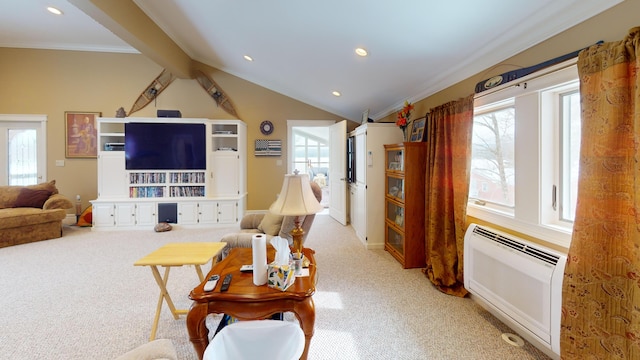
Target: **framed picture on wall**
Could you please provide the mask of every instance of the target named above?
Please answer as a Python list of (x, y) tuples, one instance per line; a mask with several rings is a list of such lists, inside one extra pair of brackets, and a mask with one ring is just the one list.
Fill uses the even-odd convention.
[(101, 112), (79, 112), (67, 111), (64, 118), (65, 124), (65, 154), (66, 158), (96, 158), (98, 145), (97, 140), (97, 117), (101, 116)]
[(364, 124), (368, 122), (369, 118), (369, 114), (370, 110), (368, 109), (362, 113), (361, 124)]
[(421, 118), (420, 118), (413, 121), (411, 130), (410, 135), (410, 141), (413, 142), (421, 142), (423, 141), (426, 122), (426, 116)]

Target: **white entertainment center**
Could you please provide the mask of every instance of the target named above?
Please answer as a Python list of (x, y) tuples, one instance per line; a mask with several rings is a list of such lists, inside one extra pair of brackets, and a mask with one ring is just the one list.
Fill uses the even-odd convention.
[[(245, 211), (247, 194), (246, 185), (246, 124), (239, 120), (218, 120), (191, 118), (97, 118), (97, 132), (98, 198), (92, 201), (93, 230), (124, 229), (151, 229), (159, 222), (168, 222), (181, 226), (212, 226), (238, 223)], [(154, 163), (141, 158), (135, 166), (131, 156), (125, 157), (126, 128), (132, 129), (135, 125), (142, 129), (167, 126), (171, 129), (178, 129), (182, 123), (184, 128), (195, 128), (196, 134), (179, 135), (173, 142), (183, 146), (175, 149), (168, 147), (173, 156), (190, 161), (199, 157), (180, 154), (195, 148), (203, 148), (195, 154), (203, 152), (201, 162), (183, 167), (179, 164), (169, 164), (165, 170), (162, 165), (155, 164), (148, 169), (143, 168), (145, 163)], [(201, 140), (200, 129), (204, 129), (204, 143), (184, 147), (185, 140), (195, 136)], [(129, 138), (129, 151), (133, 147)], [(166, 133), (157, 133), (158, 138)]]

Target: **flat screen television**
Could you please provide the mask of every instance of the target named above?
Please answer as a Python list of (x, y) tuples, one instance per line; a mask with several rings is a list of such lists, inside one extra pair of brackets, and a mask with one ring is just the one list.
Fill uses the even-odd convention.
[(125, 124), (125, 166), (127, 170), (206, 170), (206, 133), (205, 124), (187, 123), (140, 123), (132, 122)]

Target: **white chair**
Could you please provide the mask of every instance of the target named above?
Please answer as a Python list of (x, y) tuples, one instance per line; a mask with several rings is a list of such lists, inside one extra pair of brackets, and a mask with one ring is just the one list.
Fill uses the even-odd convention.
[(304, 350), (305, 338), (303, 331), (297, 323), (275, 320), (254, 320), (250, 321), (240, 321), (226, 326), (216, 334), (205, 350), (203, 360), (252, 360), (256, 359), (273, 360), (295, 360), (299, 359)]

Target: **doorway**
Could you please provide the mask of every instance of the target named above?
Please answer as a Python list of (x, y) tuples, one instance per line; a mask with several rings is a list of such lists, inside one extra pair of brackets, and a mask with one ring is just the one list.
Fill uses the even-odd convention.
[(321, 204), (326, 210), (329, 206), (330, 202), (329, 174), (330, 158), (329, 126), (334, 124), (334, 122), (314, 121), (296, 121), (295, 124), (290, 124), (288, 137), (289, 153), (293, 155), (289, 157), (288, 172), (292, 173), (297, 170), (300, 173), (305, 173), (309, 175), (309, 180), (319, 185), (322, 190), (322, 199)]
[[(347, 119), (339, 122), (323, 120), (304, 121), (298, 120), (287, 120), (287, 151), (288, 155), (287, 166), (288, 173), (298, 170), (300, 172), (310, 174), (310, 180), (320, 184), (323, 191), (323, 200), (321, 204), (326, 207), (324, 213), (328, 213), (331, 217), (342, 224), (347, 226), (347, 200), (345, 171), (346, 173), (346, 153)], [(324, 171), (325, 163), (328, 170)]]

